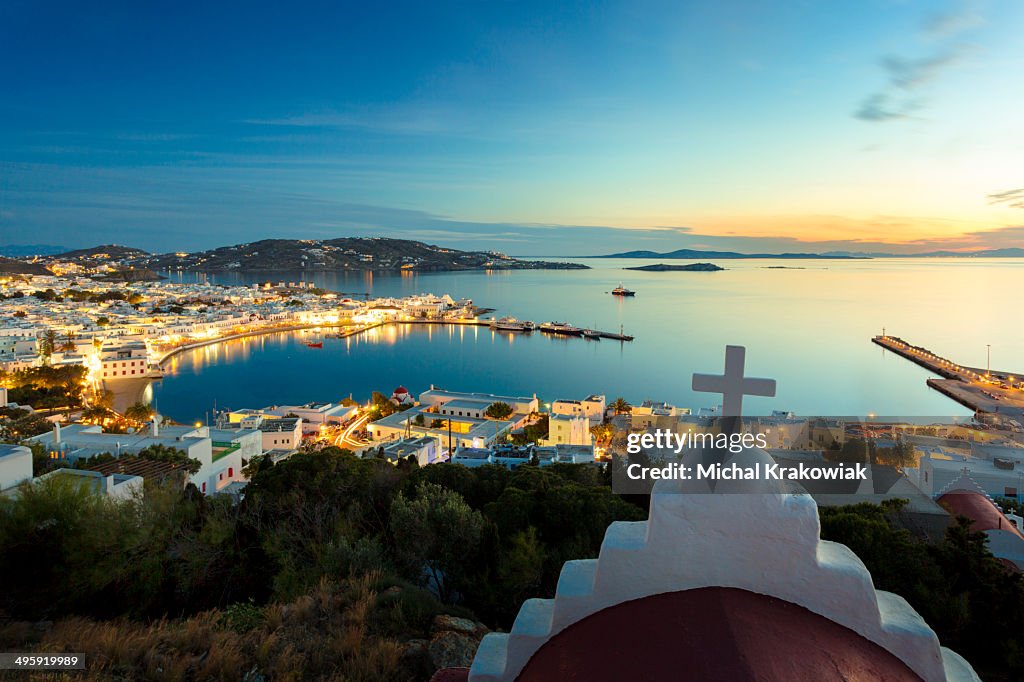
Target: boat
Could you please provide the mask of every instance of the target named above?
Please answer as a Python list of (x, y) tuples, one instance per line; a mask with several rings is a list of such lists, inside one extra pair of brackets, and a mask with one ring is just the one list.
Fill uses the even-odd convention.
[(490, 328), (502, 331), (524, 332), (532, 330), (532, 323), (528, 323), (531, 325), (528, 330), (525, 323), (520, 321), (513, 317), (505, 317), (490, 321)]
[(582, 335), (583, 331), (581, 328), (576, 327), (564, 322), (545, 322), (538, 326), (541, 331), (556, 334), (578, 336)]
[(535, 330), (536, 326), (534, 322), (528, 320), (522, 322), (524, 332), (531, 332)]
[(593, 340), (600, 340), (602, 334), (598, 331), (593, 329), (582, 329), (582, 337)]
[(610, 292), (613, 296), (628, 297), (635, 296), (635, 291), (627, 289), (620, 284)]
[(306, 342), (306, 346), (310, 348), (323, 348), (323, 341), (319, 341), (313, 342)]

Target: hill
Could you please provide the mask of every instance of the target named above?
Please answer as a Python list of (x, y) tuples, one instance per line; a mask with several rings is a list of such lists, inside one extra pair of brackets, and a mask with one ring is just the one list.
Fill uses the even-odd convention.
[(834, 255), (811, 253), (759, 253), (749, 254), (727, 251), (712, 251), (688, 249), (679, 249), (674, 251), (664, 253), (646, 250), (630, 251), (605, 255), (587, 256), (591, 258), (633, 258), (666, 259), (700, 259), (705, 258), (712, 259), (855, 259), (864, 258), (864, 256), (846, 255)]
[(58, 254), (52, 257), (53, 260), (82, 260), (86, 259), (101, 260), (123, 260), (144, 257), (150, 255), (145, 251), (130, 247), (112, 244), (108, 244), (84, 249), (73, 250)]
[(0, 274), (52, 275), (53, 274), (43, 265), (36, 263), (32, 263), (0, 256)]
[(495, 252), (462, 251), (410, 240), (383, 238), (339, 238), (330, 240), (302, 240), (270, 239), (187, 254), (166, 254), (134, 259), (132, 265), (156, 270), (181, 270), (257, 272), (284, 271), (385, 271), (389, 270), (442, 271), (491, 269), (586, 269), (587, 266), (571, 263), (521, 260)]
[(650, 272), (674, 272), (681, 271), (708, 272), (721, 271), (725, 269), (712, 263), (701, 262), (692, 264), (682, 265), (658, 264), (623, 268), (626, 270)]

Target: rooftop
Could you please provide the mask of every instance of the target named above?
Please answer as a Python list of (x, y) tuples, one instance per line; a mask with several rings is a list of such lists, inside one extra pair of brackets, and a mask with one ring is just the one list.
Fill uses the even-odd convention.
[(273, 419), (265, 420), (259, 425), (258, 430), (262, 432), (285, 432), (294, 431), (302, 422), (301, 418), (283, 418), (279, 419)]

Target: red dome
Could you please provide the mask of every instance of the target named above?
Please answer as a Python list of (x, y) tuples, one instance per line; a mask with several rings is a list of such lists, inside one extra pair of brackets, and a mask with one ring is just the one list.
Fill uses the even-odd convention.
[(404, 395), (409, 393), (407, 389), (403, 386), (400, 386), (395, 389), (393, 395)]
[(710, 587), (655, 595), (611, 606), (569, 626), (538, 649), (517, 678), (518, 682), (541, 682), (563, 680), (687, 679), (700, 680), (826, 681), (859, 680), (921, 681), (897, 656), (853, 631), (802, 607), (773, 597), (733, 588)]
[(972, 520), (972, 529), (976, 531), (999, 530), (1008, 531), (1024, 539), (1024, 534), (1000, 512), (990, 499), (978, 492), (963, 490), (954, 490), (940, 496), (937, 501), (954, 514), (964, 516)]

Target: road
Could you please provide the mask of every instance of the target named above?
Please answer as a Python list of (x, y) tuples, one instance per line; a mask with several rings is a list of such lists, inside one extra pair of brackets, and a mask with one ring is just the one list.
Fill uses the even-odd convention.
[(353, 433), (357, 431), (361, 431), (369, 420), (370, 416), (369, 411), (359, 416), (342, 431), (333, 441), (334, 445), (341, 447), (346, 447), (350, 449), (357, 450), (369, 444), (368, 441), (361, 440), (353, 437)]

